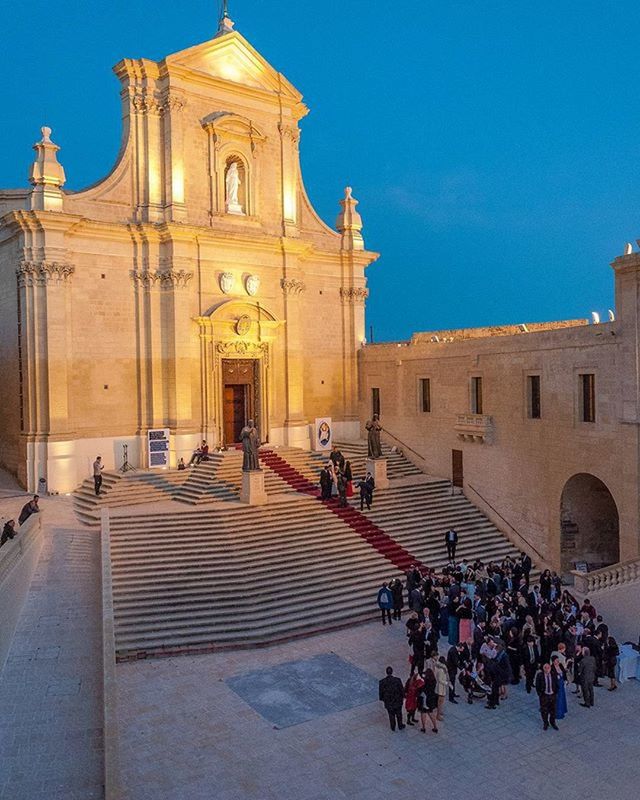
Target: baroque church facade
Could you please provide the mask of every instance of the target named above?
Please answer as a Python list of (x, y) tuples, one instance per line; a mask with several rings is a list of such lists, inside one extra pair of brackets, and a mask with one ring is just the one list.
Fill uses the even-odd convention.
[(64, 190), (65, 173), (49, 129), (43, 128), (30, 174), (31, 189), (0, 191), (0, 351), (5, 397), (0, 427), (1, 463), (32, 491), (43, 478), (50, 492), (71, 492), (86, 475), (97, 453), (108, 468), (120, 467), (124, 443), (132, 464), (147, 467), (146, 438), (150, 429), (167, 428), (171, 431), (171, 464), (188, 455), (201, 437), (212, 446), (234, 443), (247, 419), (254, 418), (263, 441), (308, 448), (314, 417), (331, 416), (336, 437), (359, 437), (357, 355), (364, 339), (365, 269), (378, 255), (365, 250), (356, 202), (347, 188), (334, 231), (319, 218), (305, 193), (299, 161), (300, 121), (307, 112), (300, 93), (253, 49), (225, 16), (214, 39), (159, 60), (125, 59), (113, 68), (121, 84), (123, 135), (119, 158), (109, 176), (79, 193)]

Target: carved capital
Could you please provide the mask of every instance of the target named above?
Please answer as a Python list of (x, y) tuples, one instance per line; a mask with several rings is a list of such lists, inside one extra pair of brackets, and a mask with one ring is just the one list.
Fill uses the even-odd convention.
[(300, 130), (296, 127), (295, 127), (281, 123), (279, 123), (278, 126), (280, 133), (283, 138), (288, 140), (292, 143), (297, 146), (300, 140)]
[(186, 288), (193, 277), (195, 273), (184, 270), (168, 270), (156, 274), (163, 288)]
[(64, 262), (42, 261), (22, 261), (16, 271), (18, 282), (20, 286), (34, 286), (39, 285), (44, 286), (54, 284), (66, 283), (69, 277), (74, 273), (75, 269), (73, 265)]
[(173, 94), (166, 98), (162, 104), (162, 110), (164, 113), (171, 112), (181, 112), (184, 108), (186, 104), (186, 100), (184, 97)]
[(281, 281), (281, 287), (284, 294), (288, 296), (291, 295), (301, 295), (305, 291), (306, 287), (303, 281), (295, 278), (283, 278)]
[(186, 288), (193, 277), (195, 273), (184, 270), (142, 271), (142, 272), (133, 270), (131, 274), (133, 282), (139, 284), (143, 287), (148, 289), (157, 285), (164, 289), (181, 288)]
[(369, 289), (362, 287), (341, 287), (339, 291), (343, 302), (347, 302), (363, 304), (369, 296)]

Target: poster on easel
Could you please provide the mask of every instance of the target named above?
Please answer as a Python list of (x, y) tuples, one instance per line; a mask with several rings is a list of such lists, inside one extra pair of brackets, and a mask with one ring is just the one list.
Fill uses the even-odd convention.
[(332, 445), (332, 419), (327, 417), (323, 418), (316, 418), (315, 420), (313, 440), (313, 449), (316, 451), (326, 451), (331, 449)]
[(148, 431), (148, 464), (150, 468), (167, 468), (169, 464), (170, 429), (155, 429)]

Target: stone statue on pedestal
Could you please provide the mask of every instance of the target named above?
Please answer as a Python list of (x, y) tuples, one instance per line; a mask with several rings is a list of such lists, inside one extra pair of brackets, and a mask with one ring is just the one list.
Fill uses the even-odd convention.
[(243, 449), (243, 463), (242, 468), (243, 472), (255, 471), (260, 469), (258, 450), (260, 442), (258, 432), (254, 425), (254, 420), (249, 420), (246, 426), (241, 430), (240, 437)]
[(368, 421), (365, 426), (368, 432), (368, 457), (372, 459), (377, 459), (382, 458), (381, 436), (381, 432), (383, 429), (380, 423), (378, 414), (373, 414), (372, 420)]

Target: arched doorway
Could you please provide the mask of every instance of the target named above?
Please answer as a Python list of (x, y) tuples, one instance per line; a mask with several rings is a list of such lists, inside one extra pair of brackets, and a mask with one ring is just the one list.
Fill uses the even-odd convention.
[(575, 562), (586, 562), (590, 571), (619, 561), (619, 518), (616, 504), (608, 488), (599, 478), (587, 473), (578, 473), (570, 478), (564, 486), (561, 497), (561, 564), (563, 572), (575, 569)]

